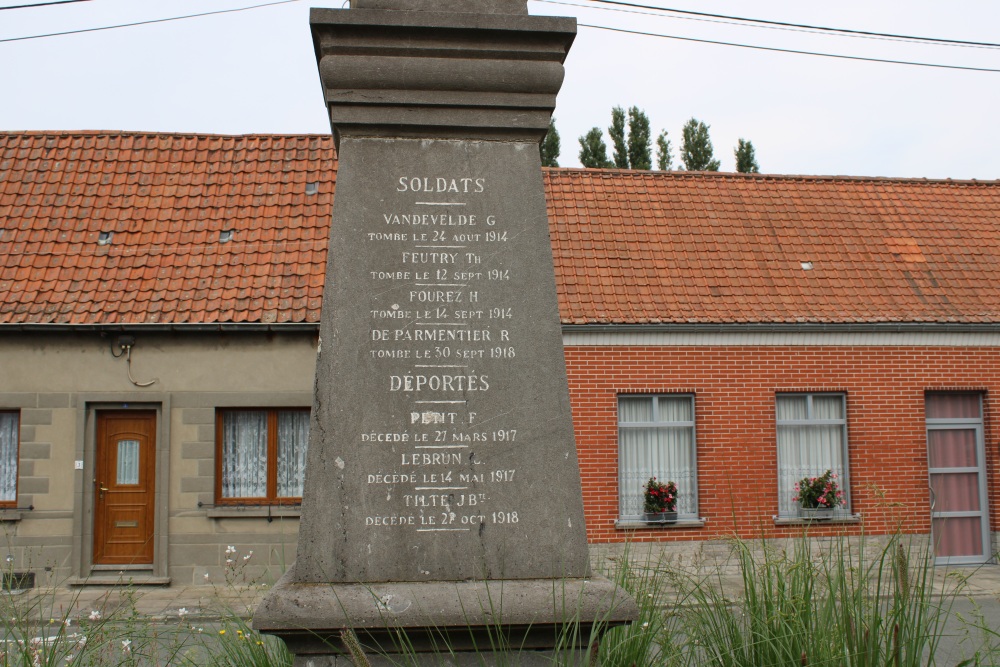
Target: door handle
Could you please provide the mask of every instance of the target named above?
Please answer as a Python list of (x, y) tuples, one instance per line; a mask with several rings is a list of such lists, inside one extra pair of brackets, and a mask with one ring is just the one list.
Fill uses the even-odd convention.
[(929, 491), (930, 491), (931, 509), (933, 511), (936, 504), (936, 494), (933, 487), (930, 485), (928, 485)]

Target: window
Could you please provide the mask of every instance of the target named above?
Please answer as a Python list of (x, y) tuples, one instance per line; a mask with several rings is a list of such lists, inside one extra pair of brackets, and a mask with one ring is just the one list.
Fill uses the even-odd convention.
[(19, 450), (19, 413), (15, 411), (1, 411), (0, 416), (0, 507), (16, 507), (17, 495), (18, 454)]
[(695, 442), (694, 397), (689, 395), (622, 395), (618, 400), (619, 432), (620, 515), (624, 519), (638, 519), (643, 513), (643, 488), (650, 476), (662, 481), (674, 481), (678, 488), (678, 502), (677, 509), (679, 517), (697, 518), (697, 476)]
[(847, 504), (838, 511), (847, 512), (850, 505), (849, 482), (847, 462), (847, 429), (845, 396), (841, 394), (778, 394), (776, 401), (776, 424), (777, 428), (779, 516), (797, 517), (798, 504), (795, 498), (794, 485), (805, 477), (819, 476), (829, 469), (835, 473)]
[(309, 434), (309, 411), (305, 409), (226, 409), (217, 412), (217, 504), (298, 503), (301, 499)]

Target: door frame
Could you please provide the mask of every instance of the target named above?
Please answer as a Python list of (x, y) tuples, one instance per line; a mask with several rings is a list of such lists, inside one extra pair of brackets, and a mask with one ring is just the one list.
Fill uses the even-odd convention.
[[(124, 393), (83, 393), (77, 395), (77, 429), (78, 439), (75, 456), (76, 461), (83, 461), (83, 471), (78, 471), (75, 495), (80, 501), (75, 503), (73, 513), (74, 535), (71, 584), (111, 585), (128, 581), (134, 584), (169, 584), (168, 536), (169, 520), (169, 491), (170, 395), (161, 392), (139, 395)], [(153, 518), (154, 524), (153, 545), (153, 563), (133, 566), (95, 566), (94, 558), (95, 485), (97, 442), (97, 412), (155, 411), (156, 427), (155, 472)]]
[[(925, 397), (930, 394), (946, 394), (950, 393), (977, 394), (979, 402), (979, 419), (961, 418), (932, 419), (925, 417), (925, 437), (927, 448), (928, 482), (931, 528), (930, 533), (932, 550), (935, 565), (977, 565), (987, 563), (992, 559), (992, 536), (990, 528), (990, 517), (988, 467), (986, 464), (984, 395), (979, 392), (926, 392)], [(945, 519), (952, 517), (974, 516), (978, 514), (981, 518), (981, 537), (984, 553), (979, 556), (936, 556), (936, 539), (933, 527), (933, 519)], [(931, 489), (931, 474), (957, 472), (976, 473), (978, 477), (979, 512), (934, 512), (934, 495)], [(976, 453), (978, 464), (977, 468), (931, 468), (930, 463), (930, 433), (934, 430), (974, 430), (976, 442)]]

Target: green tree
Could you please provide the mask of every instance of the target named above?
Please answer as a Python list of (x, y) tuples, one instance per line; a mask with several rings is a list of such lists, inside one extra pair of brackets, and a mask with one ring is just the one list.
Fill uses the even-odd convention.
[(673, 158), (671, 148), (671, 142), (667, 137), (668, 133), (664, 130), (658, 136), (656, 141), (657, 147), (657, 165), (659, 170), (664, 171), (668, 171), (672, 169), (672, 164)]
[(650, 122), (645, 112), (634, 106), (628, 110), (628, 160), (630, 168), (648, 170), (652, 168)]
[(603, 139), (602, 132), (599, 127), (594, 127), (584, 136), (579, 137), (579, 141), (581, 148), (579, 155), (580, 162), (584, 167), (593, 168), (608, 168), (612, 166), (607, 154), (607, 147)]
[(622, 107), (617, 106), (612, 109), (612, 123), (608, 130), (613, 146), (613, 156), (614, 166), (621, 169), (629, 169), (629, 164), (628, 147), (626, 141), (626, 129), (625, 112)]
[(555, 119), (553, 116), (550, 121), (547, 133), (539, 145), (541, 161), (542, 166), (553, 167), (558, 167), (558, 157), (560, 153), (560, 137), (555, 125)]
[(742, 173), (759, 173), (760, 169), (755, 156), (755, 150), (751, 142), (740, 138), (737, 146), (734, 152), (736, 160), (736, 171)]
[(709, 135), (709, 126), (698, 120), (692, 118), (683, 126), (683, 131), (681, 151), (681, 160), (685, 169), (693, 171), (719, 171), (720, 163), (713, 155), (714, 151)]

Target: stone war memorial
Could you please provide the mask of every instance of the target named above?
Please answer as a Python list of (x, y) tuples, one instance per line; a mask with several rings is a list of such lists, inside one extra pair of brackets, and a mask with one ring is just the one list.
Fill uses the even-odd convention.
[(430, 664), (586, 664), (602, 630), (634, 620), (638, 608), (624, 591), (590, 571), (578, 465), (569, 401), (538, 145), (546, 132), (576, 27), (574, 19), (528, 16), (526, 0), (353, 0), (348, 9), (313, 9), (309, 22), (339, 158), (297, 560), (255, 611), (254, 627), (284, 639), (300, 667), (351, 664), (344, 638), (350, 628), (372, 661)]

